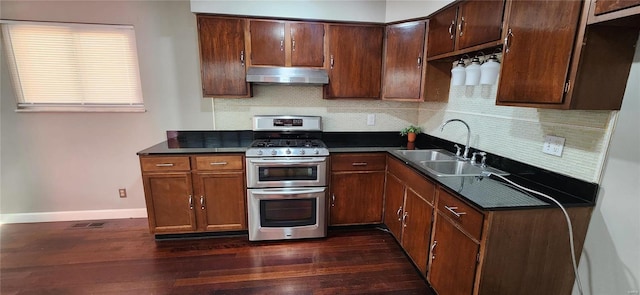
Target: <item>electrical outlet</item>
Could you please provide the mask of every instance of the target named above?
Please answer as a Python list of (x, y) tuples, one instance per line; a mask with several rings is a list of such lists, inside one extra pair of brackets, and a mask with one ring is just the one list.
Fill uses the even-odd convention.
[(374, 126), (375, 124), (375, 114), (368, 114), (367, 117), (367, 125), (370, 126)]
[(562, 155), (563, 149), (565, 142), (565, 138), (556, 136), (546, 135), (543, 147), (543, 152), (547, 154), (554, 155), (559, 157)]
[(119, 190), (119, 194), (120, 198), (126, 198), (127, 196), (126, 189), (122, 188), (120, 189)]

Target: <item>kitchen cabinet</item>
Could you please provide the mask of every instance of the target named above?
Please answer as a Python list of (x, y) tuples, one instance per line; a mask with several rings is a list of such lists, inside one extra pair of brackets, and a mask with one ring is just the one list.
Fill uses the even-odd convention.
[[(431, 241), (427, 278), (434, 290), (440, 294), (563, 294), (570, 295), (573, 288), (573, 272), (570, 254), (569, 241), (565, 218), (561, 210), (556, 207), (489, 211), (476, 208), (448, 188), (438, 187), (436, 194), (436, 211)], [(566, 209), (572, 221), (576, 251), (579, 259), (593, 207), (572, 207)], [(478, 179), (467, 178), (468, 181), (483, 181)]]
[(487, 43), (492, 43), (488, 46), (494, 46), (500, 43), (503, 21), (503, 16), (505, 4), (505, 0), (492, 0), (488, 1), (470, 0), (466, 0), (445, 9), (437, 13), (430, 18), (429, 23), (427, 51), (427, 57), (436, 59), (441, 57), (440, 55), (446, 54), (457, 51), (455, 54), (462, 54), (459, 51), (477, 46), (486, 46)]
[(638, 25), (585, 25), (589, 12), (589, 5), (581, 1), (547, 1), (509, 1), (504, 35), (505, 40), (499, 85), (495, 104), (543, 108), (570, 109), (595, 109), (614, 110), (620, 108), (625, 89), (638, 35)]
[(428, 250), (431, 233), (431, 223), (433, 215), (433, 203), (435, 192), (435, 184), (393, 157), (389, 157), (385, 188), (384, 223), (402, 246), (423, 275), (426, 275), (427, 267)]
[(386, 161), (386, 155), (382, 153), (343, 153), (331, 155), (331, 199), (329, 203), (329, 225), (382, 224), (382, 218)]
[(246, 230), (246, 215), (243, 155), (199, 155), (197, 156), (141, 156), (140, 158), (150, 231), (155, 234), (227, 231), (232, 230)]
[(198, 27), (198, 32), (200, 52), (201, 73), (203, 96), (208, 97), (233, 97), (237, 98), (250, 97), (252, 94), (250, 84), (246, 82), (246, 70), (245, 57), (246, 53), (245, 42), (245, 20), (240, 18), (226, 18), (197, 15)]
[(260, 20), (250, 20), (250, 65), (261, 66), (315, 67), (320, 68), (324, 66), (324, 24), (320, 23), (299, 22)]
[(464, 230), (463, 221), (468, 226), (475, 229), (482, 228), (483, 217), (481, 213), (467, 206), (455, 197), (440, 189), (438, 193), (437, 217), (435, 222), (431, 252), (429, 273), (428, 278), (434, 289), (440, 294), (472, 294), (475, 277), (477, 258), (479, 254), (479, 236), (470, 234)]
[(425, 69), (423, 65), (424, 59), (426, 31), (426, 21), (417, 21), (413, 22), (390, 25), (386, 27), (384, 58), (383, 89), (382, 99), (387, 100), (410, 101), (423, 101)]
[(384, 27), (380, 25), (328, 24), (327, 29), (329, 63), (328, 67), (329, 83), (324, 86), (323, 97), (329, 99), (349, 98), (358, 99), (380, 99), (381, 93), (382, 60)]

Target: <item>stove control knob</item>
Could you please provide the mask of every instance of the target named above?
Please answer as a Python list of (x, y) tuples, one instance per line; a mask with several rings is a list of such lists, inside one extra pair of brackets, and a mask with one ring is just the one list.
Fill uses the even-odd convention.
[(318, 155), (316, 154), (319, 154), (319, 150), (318, 149), (314, 149), (313, 153), (314, 151), (314, 154)]
[(301, 150), (300, 151), (300, 155), (304, 155), (305, 154), (305, 150), (303, 149)]
[(287, 154), (291, 154), (291, 150), (289, 149), (288, 149), (284, 152)]
[(263, 155), (263, 151), (262, 150), (258, 150), (257, 153), (257, 155)]
[(277, 152), (275, 149), (271, 151), (271, 155), (276, 155), (277, 153)]

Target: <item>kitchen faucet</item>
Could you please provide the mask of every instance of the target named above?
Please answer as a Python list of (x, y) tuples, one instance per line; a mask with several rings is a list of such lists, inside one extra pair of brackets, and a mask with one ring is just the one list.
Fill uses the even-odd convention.
[[(440, 127), (440, 131), (442, 132), (445, 126), (446, 125), (451, 122), (456, 121), (463, 123), (466, 126), (467, 130), (467, 138), (465, 147), (464, 152), (462, 158), (464, 160), (468, 160), (469, 145), (470, 139), (470, 128), (468, 124), (464, 121), (460, 119), (450, 119), (443, 123)], [(457, 153), (457, 156), (459, 156), (459, 153)]]

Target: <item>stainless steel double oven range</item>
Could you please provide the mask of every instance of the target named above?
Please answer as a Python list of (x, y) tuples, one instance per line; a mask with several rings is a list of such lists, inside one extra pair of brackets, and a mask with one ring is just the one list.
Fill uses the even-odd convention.
[(250, 241), (310, 238), (325, 237), (327, 232), (326, 201), (327, 195), (327, 160), (330, 152), (322, 141), (322, 117), (312, 116), (254, 116), (253, 121), (254, 140), (246, 153), (248, 223)]

